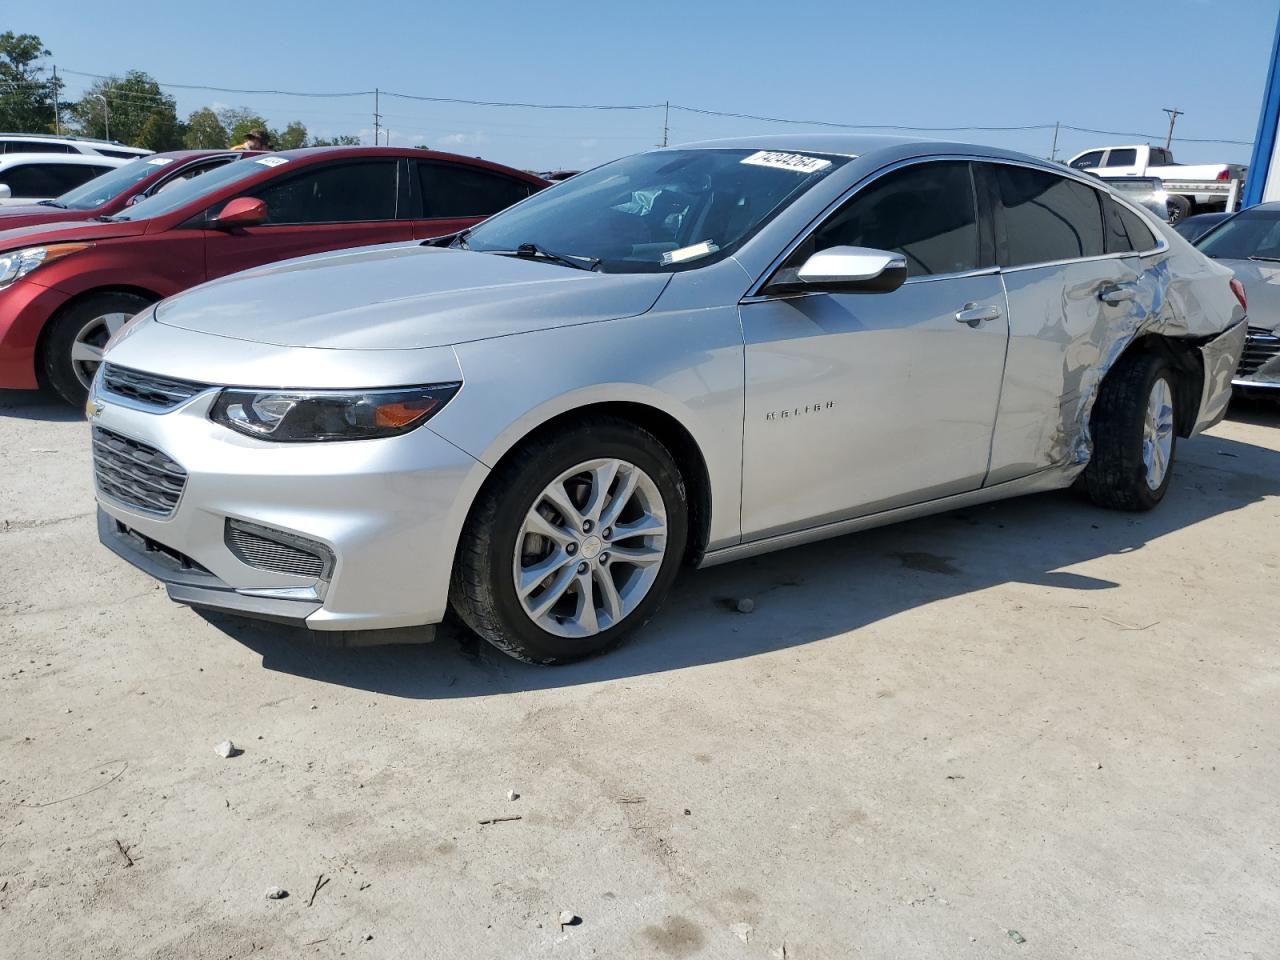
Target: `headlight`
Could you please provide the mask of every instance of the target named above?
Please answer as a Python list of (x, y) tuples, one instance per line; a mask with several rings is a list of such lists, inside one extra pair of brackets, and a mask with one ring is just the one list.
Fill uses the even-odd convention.
[(27, 248), (0, 254), (0, 290), (41, 266), (92, 247), (90, 243), (66, 243)]
[(288, 442), (371, 439), (404, 433), (424, 423), (448, 402), (462, 386), (457, 382), (425, 386), (359, 391), (253, 391), (237, 389), (224, 389), (215, 401), (209, 415), (212, 420), (244, 434), (266, 440)]

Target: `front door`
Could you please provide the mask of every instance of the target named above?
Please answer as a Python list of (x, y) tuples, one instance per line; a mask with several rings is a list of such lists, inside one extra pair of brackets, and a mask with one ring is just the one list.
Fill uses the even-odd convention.
[(264, 200), (268, 211), (268, 221), (258, 226), (225, 231), (213, 229), (205, 230), (208, 280), (270, 262), (332, 250), (412, 239), (410, 220), (396, 220), (399, 163), (392, 158), (312, 165), (295, 174), (274, 179), (246, 194)]
[(746, 350), (746, 419), (744, 427), (743, 536), (750, 540), (980, 488), (987, 470), (1008, 335), (1004, 290), (979, 223), (970, 163), (963, 161), (935, 161), (904, 166), (875, 179), (839, 208), (801, 244), (784, 265), (797, 265), (817, 250), (842, 244), (897, 251), (908, 259), (908, 281), (895, 292), (751, 298), (740, 306)]

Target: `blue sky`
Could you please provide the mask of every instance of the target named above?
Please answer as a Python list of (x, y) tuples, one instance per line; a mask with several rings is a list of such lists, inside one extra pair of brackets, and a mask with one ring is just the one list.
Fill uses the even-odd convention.
[[(1177, 136), (1253, 140), (1278, 9), (1277, 0), (1153, 0), (1086, 5), (1028, 0), (766, 3), (720, 0), (580, 4), (387, 0), (362, 5), (239, 0), (202, 4), (132, 0), (128, 3), (6, 4), (3, 29), (39, 34), (62, 71), (105, 74), (141, 68), (163, 83), (332, 92), (375, 88), (424, 96), (544, 103), (646, 104), (667, 101), (729, 112), (846, 122), (932, 126), (1053, 124), (1152, 134), (1163, 140), (1166, 107), (1180, 108)], [(530, 168), (584, 167), (661, 142), (663, 111), (551, 111), (414, 102), (387, 97), (380, 110), (396, 144), (422, 143)], [(203, 105), (249, 106), (277, 125), (299, 118), (315, 134), (372, 133), (373, 97), (316, 99), (172, 89), (182, 114)], [(671, 112), (670, 142), (753, 133), (816, 129)], [(1049, 155), (1052, 130), (935, 134)], [(1173, 152), (1180, 161), (1249, 161), (1248, 146), (1179, 143)], [(1096, 145), (1135, 139), (1063, 131), (1059, 139), (1059, 158)], [(67, 72), (72, 96), (93, 81)]]

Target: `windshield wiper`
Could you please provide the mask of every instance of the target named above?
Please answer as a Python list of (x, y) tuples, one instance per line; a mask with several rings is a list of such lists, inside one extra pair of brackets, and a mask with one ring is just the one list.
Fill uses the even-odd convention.
[(67, 209), (66, 205), (58, 202), (52, 199), (46, 199), (48, 200), (39, 201), (39, 205), (45, 205), (63, 209)]
[(1275, 262), (1280, 262), (1280, 257), (1269, 257), (1254, 255), (1252, 255), (1247, 258), (1252, 261)]
[(559, 254), (544, 249), (533, 243), (522, 243), (513, 251), (483, 251), (505, 256), (513, 256), (526, 259), (536, 259), (554, 263), (571, 268), (589, 271), (594, 271), (601, 262), (600, 258)]

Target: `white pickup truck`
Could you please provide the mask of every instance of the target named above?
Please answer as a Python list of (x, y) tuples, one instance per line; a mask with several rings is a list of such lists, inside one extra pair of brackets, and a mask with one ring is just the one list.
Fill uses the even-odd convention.
[(1232, 181), (1243, 181), (1247, 170), (1245, 165), (1225, 163), (1189, 165), (1177, 164), (1168, 149), (1143, 144), (1090, 148), (1069, 160), (1069, 166), (1108, 178), (1131, 176), (1160, 178), (1169, 195), (1170, 219), (1174, 221), (1192, 213), (1225, 209), (1232, 190)]

